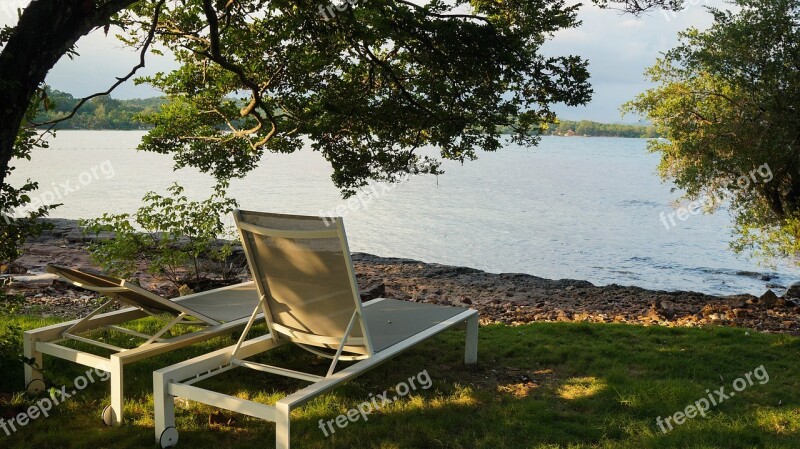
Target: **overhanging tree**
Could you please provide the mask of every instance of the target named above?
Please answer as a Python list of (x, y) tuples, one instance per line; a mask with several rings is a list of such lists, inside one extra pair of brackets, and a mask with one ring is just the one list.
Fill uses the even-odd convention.
[(738, 0), (734, 3), (742, 9), (738, 13), (711, 9), (715, 24), (704, 32), (692, 29), (681, 34), (681, 45), (665, 54), (647, 73), (658, 86), (642, 94), (628, 105), (628, 109), (646, 114), (668, 141), (651, 141), (651, 149), (662, 154), (660, 174), (685, 190), (689, 198), (708, 198), (707, 205), (712, 209), (725, 199), (729, 199), (735, 223), (733, 248), (738, 251), (749, 250), (768, 258), (789, 256), (795, 258), (800, 254), (800, 109), (800, 0)]
[[(395, 151), (382, 151), (391, 139), (407, 150), (421, 143), (446, 144), (443, 156), (458, 159), (471, 156), (471, 143), (487, 149), (497, 148), (496, 137), (478, 137), (480, 131), (492, 132), (492, 126), (513, 120), (522, 129), (535, 127), (552, 116), (547, 106), (560, 100), (572, 105), (589, 99), (585, 62), (573, 57), (544, 59), (536, 51), (552, 31), (576, 25), (574, 8), (555, 0), (522, 1), (466, 0), (418, 2), (375, 0), (342, 4), (334, 9), (309, 1), (224, 0), (34, 0), (24, 10), (17, 24), (0, 30), (0, 186), (5, 182), (17, 135), (25, 124), (24, 115), (49, 71), (61, 57), (71, 53), (79, 39), (95, 29), (121, 25), (130, 33), (129, 43), (142, 49), (143, 58), (150, 45), (150, 37), (157, 36), (176, 50), (184, 65), (181, 70), (152, 81), (189, 100), (185, 107), (205, 106), (216, 95), (231, 87), (253, 94), (243, 115), (233, 125), (258, 123), (259, 129), (250, 134), (252, 144), (275, 138), (268, 150), (288, 151), (298, 145), (291, 133), (309, 132), (335, 167), (355, 162), (355, 168), (337, 169), (337, 183), (346, 189), (372, 174), (382, 176), (393, 171), (403, 158)], [(634, 12), (676, 3), (671, 0), (594, 0), (602, 4), (622, 5)], [(180, 89), (203, 87), (201, 75), (211, 74), (219, 89), (202, 100)], [(226, 164), (214, 164), (222, 175), (242, 171), (253, 157), (237, 154)], [(358, 152), (348, 146), (337, 125), (345, 125), (345, 135), (367, 130), (374, 142), (360, 144)], [(241, 133), (234, 141), (216, 144), (217, 149), (263, 151), (265, 145), (243, 144)], [(392, 107), (398, 107), (397, 126), (375, 126), (376, 118), (386, 119)], [(155, 133), (147, 148), (165, 152), (167, 143), (157, 144)], [(264, 83), (266, 74), (279, 75), (266, 89), (252, 81)], [(211, 126), (224, 120), (220, 114), (208, 115)], [(193, 162), (178, 150), (178, 164)], [(233, 104), (217, 111), (229, 118)], [(336, 12), (333, 18), (322, 17), (321, 10)], [(186, 112), (176, 102), (172, 110), (177, 114)], [(264, 68), (270, 70), (258, 76), (253, 75)], [(198, 122), (186, 125), (197, 131)], [(129, 80), (135, 70), (119, 80)], [(477, 108), (468, 113), (458, 108)], [(189, 137), (174, 132), (171, 137)]]
[[(155, 76), (146, 80), (166, 93), (170, 101), (152, 120), (155, 129), (143, 140), (142, 149), (173, 154), (178, 166), (192, 165), (223, 179), (243, 176), (258, 163), (264, 152), (293, 152), (302, 146), (305, 139), (330, 162), (334, 170), (333, 181), (347, 195), (371, 179), (393, 180), (419, 160), (415, 150), (424, 145), (438, 146), (443, 158), (463, 161), (474, 157), (476, 149), (495, 150), (501, 146), (500, 126), (514, 126), (517, 141), (534, 144), (536, 135), (529, 132), (555, 119), (549, 108), (552, 103), (581, 104), (590, 99), (586, 62), (575, 56), (545, 57), (538, 52), (548, 34), (577, 25), (576, 10), (560, 1), (462, 2), (451, 4), (435, 1), (422, 6), (410, 2), (383, 0), (328, 6), (315, 0), (227, 1), (199, 0), (189, 9), (159, 2), (135, 4), (123, 18), (126, 23), (137, 24), (137, 17), (160, 15), (155, 37), (175, 54), (182, 67), (172, 73)], [(151, 32), (147, 23), (141, 23), (131, 41), (142, 41)], [(424, 164), (435, 171), (437, 164)]]

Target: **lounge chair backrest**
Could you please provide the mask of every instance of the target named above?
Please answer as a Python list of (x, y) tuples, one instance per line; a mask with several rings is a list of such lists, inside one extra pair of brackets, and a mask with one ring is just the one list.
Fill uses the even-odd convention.
[(350, 331), (346, 350), (363, 353), (370, 352), (366, 328), (361, 313), (361, 304), (343, 226), (341, 219), (275, 214), (237, 210), (234, 214), (248, 261), (259, 292), (266, 300), (268, 322), (274, 331), (298, 343), (335, 349), (342, 340), (355, 313), (355, 321)]
[(122, 279), (54, 265), (46, 265), (46, 271), (57, 275), (63, 279), (79, 287), (94, 291), (110, 297), (115, 297), (126, 304), (136, 307), (140, 307), (155, 313), (160, 313), (164, 312), (175, 315), (186, 313), (207, 321), (212, 322), (214, 321), (177, 303), (163, 298)]

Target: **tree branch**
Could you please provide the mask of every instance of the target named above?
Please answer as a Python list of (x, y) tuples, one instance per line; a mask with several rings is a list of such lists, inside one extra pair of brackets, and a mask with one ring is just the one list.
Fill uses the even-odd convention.
[(94, 98), (103, 96), (107, 96), (123, 83), (127, 81), (135, 75), (137, 71), (145, 66), (146, 55), (154, 39), (160, 16), (161, 10), (166, 0), (160, 0), (156, 6), (151, 27), (141, 49), (139, 57), (139, 63), (131, 69), (129, 73), (121, 78), (117, 78), (116, 82), (104, 92), (99, 92), (83, 98), (76, 104), (67, 116), (46, 122), (40, 123), (30, 123), (34, 126), (42, 126), (51, 125), (46, 132), (52, 131), (55, 126), (59, 123), (73, 118), (81, 107)]

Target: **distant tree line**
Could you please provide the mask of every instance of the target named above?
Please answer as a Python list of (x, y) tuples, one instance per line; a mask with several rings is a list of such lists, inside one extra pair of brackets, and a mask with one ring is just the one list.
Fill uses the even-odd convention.
[(570, 136), (568, 135), (585, 136), (610, 137), (639, 138), (653, 138), (660, 137), (654, 126), (644, 125), (616, 124), (600, 123), (586, 120), (578, 121), (560, 120), (558, 124), (552, 126), (547, 130), (546, 134), (551, 135)]
[[(550, 125), (541, 135), (571, 136), (610, 137), (633, 138), (653, 138), (662, 137), (658, 132), (654, 126), (648, 125), (626, 124), (614, 124), (602, 123), (585, 120), (578, 121), (562, 120), (558, 120), (555, 124)], [(501, 133), (506, 134), (513, 134), (514, 130), (510, 127), (501, 128)]]
[[(143, 121), (142, 117), (156, 113), (166, 101), (163, 97), (140, 99), (117, 100), (106, 96), (102, 96), (90, 100), (83, 105), (72, 119), (58, 123), (56, 129), (113, 129), (120, 130), (147, 129), (152, 127)], [(56, 90), (46, 89), (48, 108), (40, 112), (35, 119), (35, 123), (43, 123), (63, 117), (69, 114), (78, 103), (79, 99), (70, 94)]]

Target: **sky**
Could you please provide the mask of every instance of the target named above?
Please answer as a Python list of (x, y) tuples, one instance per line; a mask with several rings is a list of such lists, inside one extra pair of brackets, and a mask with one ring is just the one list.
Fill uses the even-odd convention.
[[(542, 49), (546, 55), (578, 55), (588, 59), (594, 95), (590, 104), (579, 107), (556, 105), (554, 109), (562, 119), (577, 120), (584, 119), (605, 122), (635, 122), (640, 118), (633, 116), (621, 117), (619, 110), (620, 105), (650, 87), (643, 74), (661, 53), (677, 46), (677, 32), (692, 27), (703, 29), (711, 24), (711, 17), (704, 5), (725, 7), (722, 0), (685, 0), (685, 10), (678, 12), (655, 11), (639, 18), (618, 11), (601, 9), (588, 3), (581, 7), (579, 15), (582, 25), (577, 28), (559, 31)], [(125, 75), (138, 61), (138, 53), (122, 46), (112, 34), (105, 36), (102, 31), (96, 31), (78, 42), (78, 57), (73, 60), (64, 57), (48, 75), (47, 82), (54, 88), (80, 97), (105, 90), (114, 82), (114, 78)], [(119, 87), (111, 96), (122, 99), (158, 96), (158, 92), (145, 85), (135, 86), (132, 81)], [(16, 22), (16, 8), (26, 5), (30, 0), (0, 0), (0, 25)], [(177, 67), (170, 56), (159, 57), (151, 55), (147, 61), (147, 66), (138, 72), (142, 76)]]

